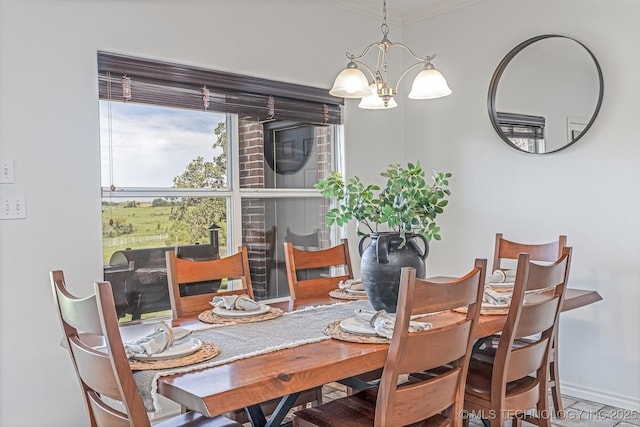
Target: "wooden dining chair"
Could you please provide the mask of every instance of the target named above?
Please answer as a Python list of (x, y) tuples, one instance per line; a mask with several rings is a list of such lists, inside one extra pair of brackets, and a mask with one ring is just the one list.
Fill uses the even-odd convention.
[[(292, 242), (284, 242), (284, 254), (290, 293), (293, 300), (309, 298), (320, 296), (327, 296), (329, 292), (337, 288), (340, 281), (354, 278), (352, 270), (347, 239), (342, 239), (340, 244), (327, 249), (313, 250), (306, 250), (295, 247)], [(306, 272), (326, 268), (330, 272), (332, 268), (343, 268), (342, 274), (338, 275), (323, 274), (318, 277), (304, 278)]]
[[(517, 260), (520, 253), (528, 253), (531, 261), (553, 262), (560, 258), (563, 248), (567, 246), (567, 235), (560, 235), (556, 241), (541, 244), (519, 243), (505, 239), (501, 233), (497, 233), (496, 236), (492, 271), (505, 268), (507, 260)], [(556, 334), (552, 349), (552, 354), (550, 359), (549, 380), (549, 386), (551, 390), (555, 415), (559, 418), (564, 418), (564, 412), (560, 387), (559, 362), (558, 355), (558, 334)], [(497, 340), (494, 336), (493, 340), (487, 341), (488, 346), (490, 343), (497, 344)], [(485, 351), (489, 350), (489, 347), (485, 346)]]
[[(85, 298), (74, 297), (67, 289), (62, 271), (52, 271), (50, 275), (53, 291), (70, 356), (81, 386), (90, 421), (91, 427), (150, 427), (151, 425), (127, 358), (120, 333), (111, 285), (108, 281), (94, 284), (95, 294)], [(157, 427), (241, 427), (241, 424), (221, 416), (209, 418), (195, 412), (188, 412), (159, 423), (153, 423)]]
[[(514, 425), (520, 425), (523, 419), (541, 426), (551, 427), (551, 418), (547, 394), (549, 363), (569, 273), (572, 249), (564, 247), (560, 258), (552, 264), (541, 264), (530, 261), (530, 254), (523, 253), (519, 255), (511, 303), (493, 360), (489, 361), (471, 357), (465, 395), (465, 410), (489, 421), (491, 427), (504, 427), (506, 418), (514, 418)], [(536, 413), (524, 415), (534, 407)], [(523, 341), (517, 341), (526, 337), (536, 337)]]
[[(170, 299), (174, 318), (190, 317), (212, 308), (210, 304), (214, 296), (233, 295), (247, 295), (254, 299), (246, 246), (240, 246), (235, 254), (216, 260), (195, 261), (177, 258), (174, 251), (167, 251), (166, 256)], [(240, 288), (198, 295), (184, 296), (180, 294), (181, 286), (190, 283), (217, 280), (222, 279), (239, 279), (241, 284)], [(314, 405), (322, 403), (322, 389), (318, 387), (303, 391), (295, 402), (296, 406), (310, 404)], [(260, 404), (263, 414), (271, 414), (280, 402), (280, 398)], [(230, 418), (243, 423), (250, 420), (243, 409), (226, 414)]]
[(531, 261), (553, 262), (560, 258), (563, 249), (567, 244), (567, 237), (561, 234), (557, 240), (552, 242), (539, 244), (521, 243), (516, 242), (505, 239), (502, 233), (497, 233), (495, 239), (494, 254), (492, 272), (497, 270), (506, 268), (505, 263), (506, 260), (517, 260), (520, 253), (528, 253)]
[[(190, 260), (177, 257), (175, 251), (166, 251), (166, 261), (170, 301), (174, 318), (179, 318), (195, 316), (204, 311), (213, 307), (209, 304), (214, 296), (233, 295), (247, 295), (253, 299), (253, 292), (246, 246), (239, 246), (236, 253), (220, 259), (206, 260)], [(207, 282), (219, 282), (227, 279), (226, 290), (218, 289), (208, 293), (193, 295), (185, 295), (183, 288), (187, 284)], [(234, 289), (230, 288), (233, 279), (238, 279), (241, 287)]]
[(310, 250), (315, 250), (320, 249), (320, 237), (321, 229), (315, 229), (312, 233), (306, 234), (300, 234), (293, 231), (287, 226), (284, 241), (291, 242), (293, 246), (301, 249)]
[[(352, 427), (373, 426), (377, 427), (424, 426), (461, 426), (465, 381), (473, 339), (478, 320), (483, 293), (484, 277), (486, 273), (486, 260), (476, 260), (474, 268), (465, 276), (447, 281), (434, 282), (416, 278), (416, 269), (408, 267), (402, 269), (396, 317), (388, 354), (379, 386), (367, 389), (353, 395), (337, 399), (317, 407), (293, 412), (293, 427), (331, 426)], [(412, 316), (449, 310), (462, 307), (467, 307), (467, 314), (462, 319), (458, 316), (452, 316), (435, 327), (419, 332), (407, 332)], [(434, 372), (425, 378), (402, 383), (403, 376), (419, 371)], [(429, 321), (429, 317), (415, 320)]]

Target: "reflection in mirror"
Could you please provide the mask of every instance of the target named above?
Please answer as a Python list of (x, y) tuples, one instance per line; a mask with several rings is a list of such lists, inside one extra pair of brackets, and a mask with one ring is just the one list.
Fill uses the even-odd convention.
[(517, 149), (529, 153), (544, 154), (559, 151), (580, 139), (590, 127), (597, 115), (601, 104), (603, 91), (603, 80), (600, 66), (591, 52), (581, 43), (571, 38), (557, 35), (543, 35), (525, 41), (509, 52), (496, 69), (490, 85), (488, 103), (490, 117), (494, 128), (505, 142)]

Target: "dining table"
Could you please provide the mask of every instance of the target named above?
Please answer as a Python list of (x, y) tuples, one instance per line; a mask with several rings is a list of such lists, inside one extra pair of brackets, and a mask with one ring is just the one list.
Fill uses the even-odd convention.
[[(193, 410), (208, 416), (215, 416), (246, 407), (253, 427), (258, 427), (279, 425), (300, 393), (308, 389), (374, 371), (383, 367), (387, 356), (388, 344), (351, 342), (327, 337), (323, 337), (263, 351), (257, 351), (252, 354), (229, 358), (226, 362), (182, 372), (153, 372), (153, 392), (163, 396), (189, 410)], [(326, 306), (347, 307), (348, 302), (365, 308), (369, 301), (344, 302), (328, 296), (302, 300), (270, 302), (269, 306), (280, 309), (286, 314), (301, 314)], [(602, 299), (597, 291), (567, 288), (561, 311), (568, 311), (594, 303)], [(479, 339), (500, 332), (505, 324), (506, 314), (488, 315), (482, 314), (474, 338)], [(429, 316), (429, 322), (434, 328), (465, 316), (461, 312), (448, 311)], [(199, 330), (203, 323), (195, 317), (173, 319), (172, 326)], [(268, 421), (261, 412), (259, 403), (280, 398), (280, 403)], [(261, 324), (263, 335), (268, 335), (271, 327), (268, 320)], [(227, 325), (210, 329), (214, 335), (225, 330)], [(249, 330), (259, 323), (250, 323), (242, 326)], [(292, 329), (301, 328), (300, 324), (292, 325)], [(286, 321), (292, 321), (293, 317), (289, 316)]]

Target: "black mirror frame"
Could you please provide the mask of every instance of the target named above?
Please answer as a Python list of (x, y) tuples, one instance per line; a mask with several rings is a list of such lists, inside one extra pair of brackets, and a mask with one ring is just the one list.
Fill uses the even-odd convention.
[[(502, 60), (496, 69), (490, 82), (487, 102), (490, 119), (494, 129), (505, 143), (521, 152), (538, 155), (543, 154), (551, 154), (562, 150), (570, 146), (582, 138), (590, 128), (598, 115), (602, 103), (604, 88), (604, 81), (602, 71), (599, 62), (589, 48), (579, 41), (571, 37), (555, 34), (547, 34), (531, 38), (521, 43), (511, 50)], [(561, 147), (555, 150), (542, 153), (532, 153), (522, 149), (514, 144), (504, 133), (501, 128), (498, 120), (495, 102), (499, 81), (508, 64), (513, 60), (515, 56), (527, 47), (534, 43), (549, 38), (562, 38), (571, 40), (577, 43), (584, 48), (593, 60), (598, 74), (599, 86), (599, 93), (596, 107), (589, 121), (577, 137)]]

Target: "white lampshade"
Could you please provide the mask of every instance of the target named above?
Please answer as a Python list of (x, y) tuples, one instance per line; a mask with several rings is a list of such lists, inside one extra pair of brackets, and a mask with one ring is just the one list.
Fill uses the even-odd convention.
[(362, 98), (370, 95), (369, 84), (366, 77), (363, 72), (353, 65), (349, 64), (336, 78), (332, 87), (329, 93), (334, 96), (348, 98)]
[(408, 96), (410, 99), (432, 99), (446, 96), (452, 93), (452, 92), (442, 74), (435, 69), (429, 62), (425, 67), (416, 77), (413, 82), (411, 91)]
[(358, 106), (364, 109), (388, 109), (393, 108), (397, 106), (397, 104), (393, 97), (389, 101), (387, 106), (385, 107), (383, 99), (378, 96), (377, 91), (377, 87), (375, 83), (370, 85), (370, 92), (369, 96), (363, 97), (361, 101)]

